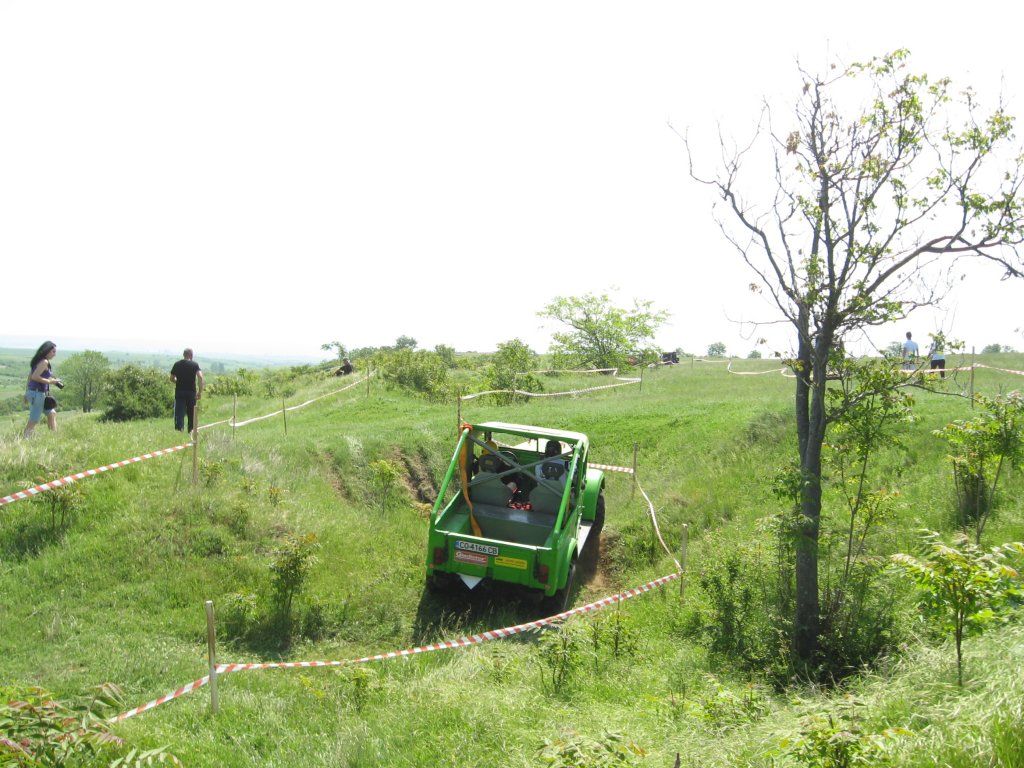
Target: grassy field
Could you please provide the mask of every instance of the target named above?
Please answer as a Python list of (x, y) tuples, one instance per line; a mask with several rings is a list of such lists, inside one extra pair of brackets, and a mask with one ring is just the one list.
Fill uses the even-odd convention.
[[(220, 713), (212, 716), (206, 688), (126, 721), (115, 730), (136, 746), (166, 746), (189, 766), (403, 766), (672, 765), (678, 752), (683, 766), (808, 765), (782, 744), (815, 729), (808, 717), (833, 715), (872, 734), (898, 727), (889, 751), (893, 766), (1024, 765), (1024, 630), (1015, 624), (967, 642), (965, 688), (957, 689), (953, 654), (906, 611), (903, 650), (832, 692), (796, 686), (780, 694), (755, 676), (720, 668), (686, 629), (700, 596), (695, 577), (733, 551), (768, 557), (759, 522), (779, 509), (767, 487), (793, 453), (792, 382), (779, 373), (735, 376), (721, 363), (686, 363), (645, 373), (643, 384), (499, 407), (479, 399), (462, 403), (461, 419), (511, 421), (574, 429), (590, 435), (594, 462), (630, 466), (637, 456), (639, 484), (651, 499), (670, 550), (679, 553), (684, 523), (689, 531), (687, 593), (673, 584), (546, 632), (402, 659), (330, 668), (239, 672), (220, 679)], [(124, 709), (133, 708), (207, 673), (204, 601), (214, 600), (219, 618), (221, 662), (348, 660), (520, 623), (538, 615), (530, 598), (507, 590), (437, 597), (423, 591), (427, 507), (451, 456), (459, 415), (454, 404), (429, 403), (370, 383), (322, 398), (303, 408), (237, 428), (221, 425), (202, 431), (200, 482), (193, 487), (190, 451), (148, 460), (77, 483), (75, 496), (46, 495), (0, 507), (0, 685), (39, 685), (68, 698), (109, 680), (124, 689)], [(23, 414), (15, 415), (0, 436), (0, 493), (180, 443), (170, 419), (118, 425), (100, 423), (94, 415), (62, 414), (61, 432), (18, 440)], [(921, 526), (949, 531), (953, 493), (945, 446), (931, 431), (971, 413), (964, 398), (919, 391), (906, 446), (881, 456), (898, 467), (899, 514), (886, 539), (891, 551), (911, 551)], [(656, 545), (645, 502), (628, 475), (608, 473), (607, 518), (596, 563), (573, 599), (578, 606), (673, 572), (672, 558)], [(253, 616), (272, 596), (272, 562), (286, 535), (316, 534), (317, 558), (296, 599), (291, 639)], [(986, 531), (986, 544), (1024, 539), (1021, 477), (1011, 476), (1006, 500)], [(948, 377), (948, 393), (997, 392), (1019, 387), (1019, 376), (992, 370)], [(552, 755), (632, 744), (645, 753), (615, 762), (544, 762), (544, 745)], [(404, 482), (384, 500), (369, 467), (380, 458), (401, 468)], [(606, 377), (544, 378), (548, 392), (611, 383)], [(231, 399), (204, 399), (203, 424), (231, 417)], [(237, 401), (239, 420), (271, 412), (281, 404), (249, 398)], [(338, 390), (340, 380), (324, 378), (288, 400), (293, 404)], [(1022, 355), (991, 355), (980, 359), (1001, 368), (1024, 370)], [(770, 371), (778, 366), (770, 361), (734, 361), (733, 370)]]

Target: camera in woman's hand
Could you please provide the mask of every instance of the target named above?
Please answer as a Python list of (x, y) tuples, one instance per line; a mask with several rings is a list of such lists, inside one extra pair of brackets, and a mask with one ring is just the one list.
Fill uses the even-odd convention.
[(59, 389), (64, 389), (64, 383), (58, 380), (53, 382), (55, 386)]

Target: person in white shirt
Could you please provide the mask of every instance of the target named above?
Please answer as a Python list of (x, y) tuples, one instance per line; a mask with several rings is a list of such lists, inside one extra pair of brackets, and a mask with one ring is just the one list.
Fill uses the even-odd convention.
[(919, 354), (919, 347), (916, 341), (912, 340), (912, 334), (908, 331), (906, 334), (906, 341), (902, 344), (903, 368), (909, 370), (914, 368), (916, 364), (916, 360)]

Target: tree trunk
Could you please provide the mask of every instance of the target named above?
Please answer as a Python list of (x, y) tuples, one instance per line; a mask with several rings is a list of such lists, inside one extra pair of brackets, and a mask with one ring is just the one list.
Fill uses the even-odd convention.
[(819, 329), (813, 348), (807, 330), (807, 318), (801, 317), (802, 329), (798, 354), (801, 369), (796, 388), (796, 416), (800, 456), (801, 482), (800, 517), (795, 546), (795, 569), (796, 595), (793, 646), (796, 657), (806, 663), (812, 663), (817, 652), (820, 629), (820, 602), (818, 574), (819, 533), (822, 502), (821, 461), (826, 425), (825, 403), (826, 371), (832, 334), (826, 329)]

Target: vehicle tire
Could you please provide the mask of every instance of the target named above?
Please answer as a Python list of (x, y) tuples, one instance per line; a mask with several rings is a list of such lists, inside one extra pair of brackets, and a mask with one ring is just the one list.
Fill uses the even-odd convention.
[(551, 596), (543, 598), (541, 604), (542, 613), (544, 618), (558, 614), (568, 609), (575, 584), (576, 566), (576, 557), (574, 556), (570, 563), (569, 570), (566, 580), (565, 585)]
[(440, 594), (450, 591), (453, 584), (453, 575), (448, 573), (436, 572), (427, 576), (426, 581), (426, 588), (428, 592), (435, 594)]
[(596, 504), (595, 515), (591, 530), (591, 535), (593, 536), (599, 534), (603, 527), (605, 520), (605, 500), (603, 491), (599, 493)]

